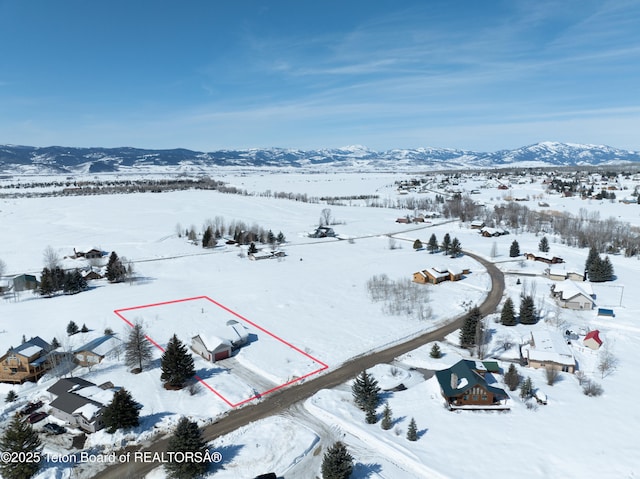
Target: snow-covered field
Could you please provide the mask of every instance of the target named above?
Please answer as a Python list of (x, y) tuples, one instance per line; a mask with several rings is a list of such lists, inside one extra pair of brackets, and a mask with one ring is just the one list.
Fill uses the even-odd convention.
[[(368, 424), (351, 401), (349, 385), (319, 393), (290, 414), (255, 423), (210, 445), (227, 457), (216, 477), (247, 477), (271, 470), (288, 479), (317, 476), (324, 448), (339, 438), (347, 444), (357, 463), (353, 478), (462, 477), (476, 473), (496, 477), (633, 477), (640, 464), (634, 448), (639, 439), (640, 415), (632, 402), (637, 388), (640, 298), (634, 295), (640, 261), (612, 255), (617, 280), (595, 287), (598, 306), (615, 308), (616, 318), (598, 318), (594, 311), (576, 312), (558, 309), (547, 293), (552, 281), (538, 276), (546, 265), (508, 258), (509, 244), (517, 238), (521, 252), (536, 250), (540, 238), (530, 233), (485, 239), (459, 221), (417, 225), (399, 225), (395, 219), (413, 211), (366, 207), (356, 200), (349, 206), (331, 206), (258, 196), (227, 195), (209, 191), (184, 191), (172, 193), (0, 200), (0, 258), (7, 264), (7, 275), (42, 270), (44, 249), (50, 245), (62, 258), (77, 249), (101, 248), (132, 260), (139, 279), (131, 284), (108, 284), (104, 279), (93, 282), (90, 290), (77, 295), (42, 298), (25, 293), (0, 300), (0, 351), (19, 345), (23, 335), (57, 339), (70, 351), (110, 328), (125, 340), (130, 327), (113, 311), (163, 302), (159, 307), (126, 310), (126, 320), (142, 320), (150, 337), (162, 347), (173, 333), (186, 342), (216, 319), (245, 318), (254, 340), (225, 366), (196, 358), (196, 369), (207, 385), (235, 404), (320, 367), (311, 357), (332, 369), (353, 357), (391, 344), (433, 328), (483, 300), (491, 283), (486, 271), (468, 256), (455, 259), (412, 249), (416, 237), (426, 244), (430, 235), (458, 237), (465, 249), (489, 258), (495, 242), (497, 255), (494, 259), (506, 273), (507, 292), (518, 306), (522, 288), (534, 289), (544, 316), (577, 332), (596, 328), (618, 362), (616, 370), (602, 379), (597, 371), (598, 355), (574, 340), (572, 347), (580, 369), (604, 387), (602, 397), (585, 397), (574, 375), (564, 373), (555, 385), (547, 386), (542, 371), (521, 368), (549, 397), (548, 405), (530, 409), (513, 392), (509, 412), (449, 412), (443, 407), (436, 378), (426, 379), (408, 368), (443, 369), (468, 354), (450, 343), (441, 344), (445, 357), (431, 360), (428, 345), (399, 359), (391, 374), (385, 365), (372, 370), (381, 382), (403, 378), (408, 390), (384, 393), (397, 421), (389, 432)], [(107, 381), (126, 388), (143, 406), (140, 426), (133, 433), (91, 434), (86, 446), (101, 447), (147, 441), (157, 431), (168, 431), (182, 414), (206, 424), (232, 407), (204, 385), (191, 391), (165, 391), (160, 382), (159, 349), (150, 368), (137, 375), (130, 374), (116, 355), (94, 367), (77, 369), (74, 373), (98, 384)], [(251, 192), (282, 191), (321, 196), (375, 195), (396, 200), (395, 180), (404, 178), (386, 174), (227, 175), (222, 179)], [(424, 287), (433, 316), (425, 320), (388, 315), (367, 296), (366, 281), (374, 275), (386, 274), (393, 280), (410, 279), (413, 272), (441, 264), (472, 270), (462, 281)], [(287, 240), (283, 259), (249, 261), (238, 246), (222, 245), (207, 251), (176, 235), (176, 226), (200, 230), (205, 221), (218, 216), (283, 232)], [(613, 216), (640, 226), (639, 206), (544, 196), (555, 210), (598, 209), (602, 218)], [(13, 388), (19, 395), (19, 402), (0, 406), (0, 420), (5, 421), (13, 411), (33, 399), (51, 400), (46, 390), (56, 379), (46, 375), (38, 384), (0, 385), (0, 399)], [(506, 328), (488, 318), (492, 340), (488, 354), (507, 359), (514, 354), (499, 347), (507, 335), (517, 344), (533, 329), (553, 328), (549, 322)], [(306, 235), (316, 227), (323, 208), (329, 207), (337, 224), (332, 226), (342, 239), (311, 239)], [(588, 250), (573, 249), (551, 240), (551, 254), (563, 257), (569, 266), (581, 271)], [(406, 426), (414, 416), (421, 436), (415, 444), (405, 440)], [(68, 337), (65, 330), (70, 319), (89, 328), (91, 332)], [(501, 200), (501, 191), (484, 189), (478, 198), (490, 204)], [(51, 466), (41, 477), (69, 477), (70, 469)], [(526, 184), (526, 194), (542, 195), (542, 184)], [(85, 266), (85, 260), (63, 259), (64, 267)], [(59, 451), (62, 446), (44, 436), (47, 450)], [(177, 300), (206, 296), (225, 308), (205, 300), (171, 303)]]

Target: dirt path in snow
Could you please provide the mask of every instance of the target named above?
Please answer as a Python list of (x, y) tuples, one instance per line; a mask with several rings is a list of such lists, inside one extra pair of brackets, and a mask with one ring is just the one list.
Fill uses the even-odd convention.
[[(397, 357), (433, 341), (443, 340), (445, 336), (460, 328), (464, 321), (464, 315), (455, 318), (449, 323), (439, 328), (383, 350), (358, 356), (341, 365), (315, 377), (263, 397), (260, 401), (229, 411), (216, 422), (203, 430), (204, 439), (208, 442), (233, 431), (252, 422), (274, 415), (282, 413), (297, 403), (310, 397), (321, 389), (333, 388), (354, 378), (362, 371), (381, 363), (390, 363)], [(491, 278), (491, 289), (486, 299), (479, 307), (483, 315), (495, 312), (504, 292), (504, 275), (495, 265), (472, 253), (465, 252), (465, 254), (482, 264), (487, 270)], [(162, 464), (155, 463), (131, 462), (112, 466), (90, 477), (102, 479), (141, 478)], [(168, 439), (163, 438), (144, 448), (137, 447), (126, 450), (140, 450), (154, 452), (166, 451)]]

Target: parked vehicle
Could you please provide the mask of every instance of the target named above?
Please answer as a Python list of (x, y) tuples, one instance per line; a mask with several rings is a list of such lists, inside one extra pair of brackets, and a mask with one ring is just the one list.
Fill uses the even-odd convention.
[(20, 416), (27, 416), (31, 414), (41, 407), (43, 405), (42, 401), (38, 401), (36, 402), (31, 402), (26, 405), (23, 409), (19, 411)]
[(28, 422), (32, 424), (36, 423), (40, 421), (41, 421), (49, 415), (47, 413), (42, 411), (37, 411), (39, 412), (35, 412), (28, 416)]
[(66, 432), (66, 428), (57, 424), (53, 423), (48, 423), (44, 425), (42, 429), (47, 432), (57, 435), (62, 434)]

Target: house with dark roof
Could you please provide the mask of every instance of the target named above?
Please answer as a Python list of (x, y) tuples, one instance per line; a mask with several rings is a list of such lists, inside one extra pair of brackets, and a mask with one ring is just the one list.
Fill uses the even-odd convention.
[(98, 386), (91, 382), (77, 377), (61, 379), (46, 390), (54, 397), (50, 404), (50, 414), (66, 423), (70, 426), (79, 428), (87, 432), (95, 432), (103, 428), (102, 412), (104, 407), (112, 401), (115, 390), (112, 383), (108, 382)]
[(26, 381), (36, 381), (51, 368), (50, 353), (54, 349), (48, 342), (37, 336), (15, 348), (10, 348), (0, 359), (0, 382), (20, 384)]
[(506, 403), (509, 398), (508, 394), (501, 388), (488, 384), (493, 379), (491, 372), (499, 372), (499, 368), (496, 362), (487, 362), (468, 360), (462, 360), (447, 369), (434, 372), (440, 385), (441, 393), (450, 409), (509, 409)]

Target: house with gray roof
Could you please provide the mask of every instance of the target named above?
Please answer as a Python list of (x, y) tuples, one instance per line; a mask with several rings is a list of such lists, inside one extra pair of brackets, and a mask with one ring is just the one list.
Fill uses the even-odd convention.
[(122, 348), (122, 342), (117, 336), (108, 334), (94, 339), (83, 345), (73, 351), (75, 362), (81, 366), (92, 366), (99, 363), (107, 356), (115, 353)]
[(497, 363), (468, 360), (462, 360), (448, 368), (434, 373), (440, 385), (441, 393), (450, 409), (509, 409), (507, 402), (509, 398), (508, 394), (501, 388), (491, 385), (490, 382), (494, 382), (491, 372), (499, 371)]

